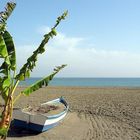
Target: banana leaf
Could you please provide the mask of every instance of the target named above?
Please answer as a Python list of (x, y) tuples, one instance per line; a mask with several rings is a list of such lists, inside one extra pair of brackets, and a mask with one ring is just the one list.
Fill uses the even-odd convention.
[(5, 8), (5, 11), (0, 12), (0, 32), (3, 32), (5, 28), (7, 19), (8, 19), (11, 14), (15, 8), (16, 4), (17, 3), (12, 2), (8, 2)]
[(4, 40), (7, 48), (8, 54), (10, 60), (11, 66), (10, 65), (11, 70), (15, 71), (16, 69), (16, 56), (14, 43), (12, 37), (8, 31), (5, 31), (3, 35)]
[(45, 34), (44, 37), (44, 38), (39, 46), (27, 60), (27, 61), (22, 67), (20, 70), (21, 71), (17, 74), (15, 79), (18, 80), (25, 80), (25, 79), (30, 77), (30, 73), (34, 68), (36, 65), (38, 55), (43, 53), (44, 51), (45, 53), (45, 46), (52, 37), (57, 35), (55, 28), (56, 28), (61, 21), (62, 20), (64, 20), (67, 15), (68, 12), (66, 12), (68, 11), (64, 12), (61, 16), (57, 18), (56, 23), (49, 33)]
[(7, 49), (7, 47), (5, 43), (4, 39), (2, 35), (0, 35), (0, 57), (4, 59), (4, 61), (2, 65), (0, 67), (0, 73), (4, 74), (5, 77), (9, 77), (9, 69), (11, 65), (8, 52)]
[(63, 65), (59, 66), (55, 68), (53, 73), (46, 77), (41, 80), (38, 81), (34, 84), (30, 86), (26, 89), (21, 92), (22, 93), (25, 95), (29, 96), (31, 93), (43, 87), (49, 86), (48, 85), (49, 83), (58, 72), (66, 66), (67, 65)]
[(4, 61), (0, 67), (0, 72), (2, 76), (0, 78), (1, 79), (0, 82), (0, 88), (2, 92), (1, 93), (2, 96), (5, 101), (6, 101), (8, 96), (10, 85), (11, 87), (11, 79), (10, 70), (15, 71), (16, 69), (16, 57), (14, 44), (11, 36), (8, 31), (4, 31), (0, 36), (0, 57), (4, 59)]

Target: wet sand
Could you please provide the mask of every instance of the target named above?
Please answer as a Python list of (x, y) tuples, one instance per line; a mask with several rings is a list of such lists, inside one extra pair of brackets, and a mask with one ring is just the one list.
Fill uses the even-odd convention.
[[(62, 96), (66, 99), (70, 106), (70, 110), (68, 114), (64, 120), (60, 124), (60, 125), (46, 132), (39, 134), (32, 134), (31, 131), (27, 132), (23, 130), (18, 133), (9, 134), (8, 140), (16, 140), (20, 139), (27, 140), (33, 140), (31, 139), (38, 140), (140, 140), (140, 88), (114, 88), (116, 87), (106, 88), (102, 87), (98, 88), (93, 87), (89, 88), (85, 87), (47, 87), (49, 88), (44, 88), (34, 93), (29, 97), (22, 96), (20, 100), (16, 103), (16, 107), (25, 107), (29, 105), (35, 106), (39, 104)], [(20, 92), (24, 87), (19, 87), (16, 93)]]

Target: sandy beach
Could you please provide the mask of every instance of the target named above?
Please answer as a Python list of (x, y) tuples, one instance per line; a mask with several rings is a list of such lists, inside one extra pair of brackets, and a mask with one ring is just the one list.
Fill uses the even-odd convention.
[[(117, 88), (113, 87), (109, 88), (99, 87), (101, 88), (89, 87), (91, 88), (83, 87), (49, 87), (47, 88), (43, 88), (38, 91), (34, 93), (29, 97), (22, 96), (20, 100), (16, 103), (16, 107), (24, 107), (28, 105), (36, 106), (42, 103), (58, 97), (62, 96), (66, 99), (70, 106), (70, 110), (68, 114), (64, 120), (60, 124), (60, 125), (46, 132), (39, 134), (33, 134), (29, 132), (23, 130), (17, 134), (18, 133), (10, 133), (7, 139), (10, 140), (19, 140), (17, 139), (30, 140), (32, 139), (37, 140), (140, 140), (140, 88)], [(24, 87), (19, 87), (16, 92), (17, 93), (21, 91)]]

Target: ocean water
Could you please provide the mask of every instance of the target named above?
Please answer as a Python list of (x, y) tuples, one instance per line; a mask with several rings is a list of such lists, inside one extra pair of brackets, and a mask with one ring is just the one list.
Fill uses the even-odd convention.
[[(140, 87), (140, 78), (54, 78), (50, 83), (49, 85), (56, 86), (83, 86), (94, 87), (92, 86), (99, 87)], [(21, 84), (18, 85), (24, 86), (28, 86), (32, 84), (38, 80), (42, 79), (40, 78), (31, 78), (25, 81), (19, 83)]]

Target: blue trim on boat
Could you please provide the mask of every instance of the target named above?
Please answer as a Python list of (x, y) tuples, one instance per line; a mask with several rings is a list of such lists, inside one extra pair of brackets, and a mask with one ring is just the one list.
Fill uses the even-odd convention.
[(68, 103), (65, 101), (63, 97), (61, 97), (60, 100), (60, 102), (64, 104), (66, 108), (68, 107)]

